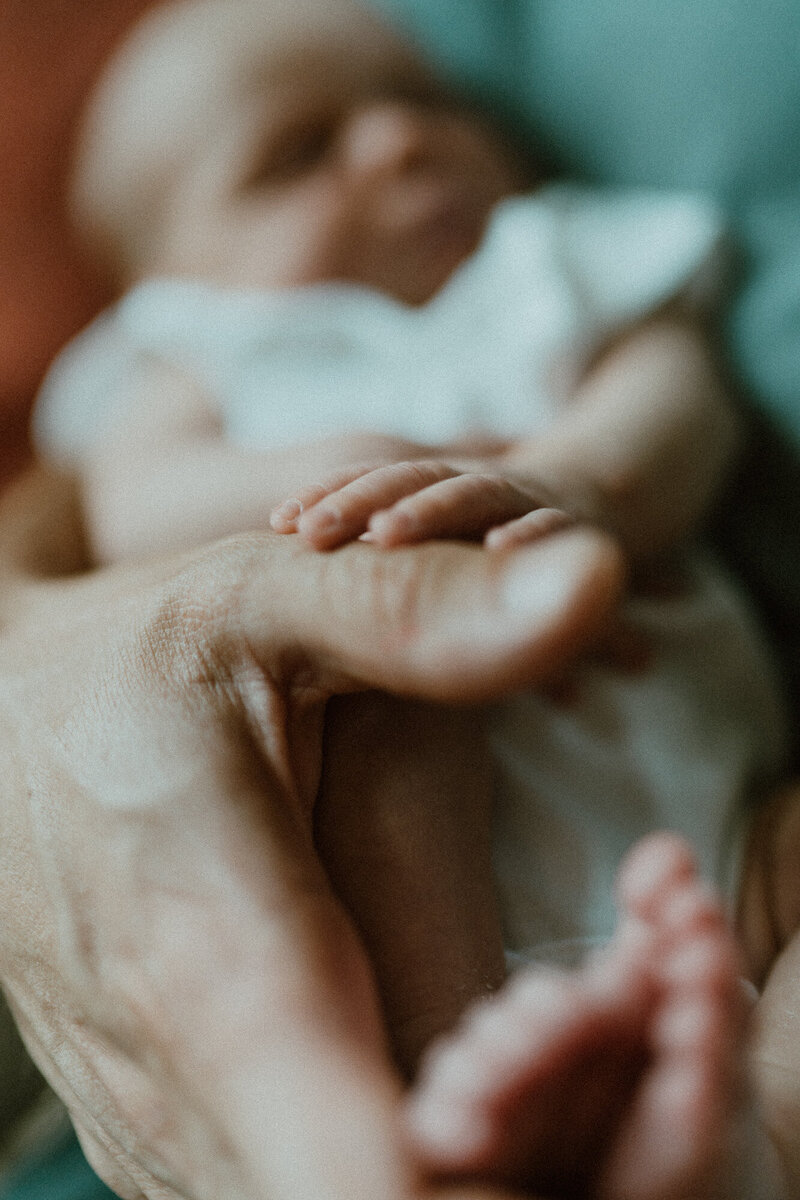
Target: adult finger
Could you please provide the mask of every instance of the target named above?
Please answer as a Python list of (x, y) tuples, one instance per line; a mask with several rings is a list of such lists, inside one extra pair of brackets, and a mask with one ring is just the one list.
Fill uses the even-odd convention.
[[(386, 552), (364, 544), (349, 545), (328, 556), (317, 555), (297, 541), (280, 541), (281, 554), (276, 554), (276, 539), (239, 540), (233, 551), (247, 555), (251, 564), (235, 594), (240, 623), (255, 653), (268, 653), (270, 644), (283, 639), (285, 647), (280, 663), (287, 678), (313, 668), (331, 692), (369, 687), (440, 701), (462, 703), (489, 699), (513, 688), (535, 684), (599, 634), (617, 605), (624, 583), (624, 562), (614, 542), (598, 531), (577, 526), (508, 555), (487, 555), (481, 548), (463, 543), (433, 543)], [(194, 586), (188, 573), (185, 586)]]
[(300, 1200), (312, 1195), (347, 1200), (408, 1200), (412, 1178), (396, 1134), (394, 1114), (399, 1086), (390, 1067), (368, 962), (348, 918), (334, 897), (313, 846), (304, 776), (287, 766), (285, 748), (294, 736), (315, 738), (293, 718), (304, 706), (284, 705), (275, 667), (288, 647), (279, 634), (250, 661), (235, 627), (236, 572), (225, 549), (215, 563), (188, 569), (197, 588), (186, 593), (181, 573), (128, 590), (128, 575), (66, 585), (55, 634), (35, 622), (42, 657), (5, 645), (4, 746), (26, 745), (25, 758), (5, 758), (7, 789), (2, 952), (4, 981), (34, 1034), (28, 1041), (81, 1128), (94, 1162), (125, 1196)]
[[(4, 662), (10, 689), (4, 710), (8, 763), (9, 886), (24, 878), (26, 900), (4, 932), (7, 954), (47, 1009), (43, 1032), (50, 1053), (122, 1162), (197, 1200), (319, 1197), (406, 1199), (415, 1186), (394, 1129), (399, 1084), (389, 1068), (370, 969), (352, 924), (333, 895), (311, 839), (311, 813), (318, 777), (321, 718), (326, 697), (337, 690), (375, 685), (444, 698), (487, 696), (534, 677), (558, 651), (585, 638), (622, 583), (614, 546), (595, 535), (573, 537), (545, 556), (538, 547), (507, 559), (470, 546), (440, 546), (388, 555), (357, 545), (325, 558), (278, 537), (237, 538), (183, 561), (40, 589), (24, 608), (22, 637), (5, 635)], [(120, 1081), (131, 1066), (148, 1080), (146, 1109)], [(112, 1052), (110, 1069), (87, 1040), (87, 1029)]]
[[(356, 545), (326, 557), (308, 553), (295, 543), (281, 543), (283, 570), (276, 576), (293, 597), (289, 645), (314, 641), (315, 666), (294, 654), (285, 660), (305, 683), (298, 704), (308, 703), (314, 693), (310, 683), (316, 669), (318, 686), (336, 690), (368, 685), (453, 700), (484, 698), (541, 678), (561, 656), (572, 653), (609, 614), (621, 585), (620, 563), (613, 546), (597, 534), (572, 531), (552, 547), (538, 546), (512, 558), (493, 557), (472, 546), (443, 544), (387, 554)], [(420, 845), (420, 830), (436, 824), (436, 813), (408, 814), (410, 828), (403, 830), (404, 809), (358, 815), (358, 797), (353, 795), (349, 814), (324, 808), (323, 843), (334, 878), (345, 879), (349, 910), (368, 940), (371, 958), (391, 992), (386, 1009), (396, 1047), (409, 1062), (426, 1036), (454, 1017), (454, 996), (475, 994), (475, 961), (458, 955), (459, 943), (452, 931), (425, 921), (425, 914), (412, 907), (429, 886), (429, 856), (453, 830), (445, 819), (432, 845)], [(307, 772), (312, 755), (297, 750), (301, 721), (289, 716), (295, 739), (295, 778)], [(245, 605), (253, 639), (270, 626), (263, 613), (263, 595), (257, 597), (255, 614)], [(360, 854), (341, 832), (349, 829), (361, 836), (369, 827), (372, 853)], [(418, 943), (409, 954), (408, 937), (397, 936), (398, 924), (418, 931)], [(391, 877), (396, 904), (390, 904), (381, 876)], [(549, 607), (550, 588), (563, 590), (558, 601)], [(517, 613), (514, 591), (519, 586), (523, 612)], [(294, 686), (284, 688), (291, 711)], [(512, 590), (511, 612), (506, 611), (508, 587)], [(362, 725), (353, 737), (366, 735)]]
[[(388, 555), (357, 545), (323, 558), (282, 539), (241, 539), (230, 545), (231, 564), (238, 558), (234, 589), (213, 588), (229, 617), (234, 602), (234, 624), (221, 625), (217, 648), (257, 744), (272, 748), (273, 779), (282, 777), (282, 758), (293, 764), (283, 777), (307, 789), (288, 786), (257, 856), (269, 864), (269, 886), (260, 924), (268, 933), (268, 952), (262, 955), (256, 1019), (243, 1043), (248, 1051), (226, 1070), (222, 1088), (216, 1087), (240, 1161), (248, 1154), (252, 1179), (271, 1180), (275, 1197), (306, 1195), (404, 1197), (417, 1187), (395, 1139), (398, 1084), (387, 1068), (367, 962), (349, 921), (330, 895), (305, 836), (303, 817), (314, 791), (314, 771), (308, 771), (320, 703), (332, 691), (373, 685), (446, 698), (496, 694), (510, 685), (534, 679), (556, 647), (587, 637), (599, 614), (613, 605), (621, 583), (620, 562), (612, 545), (598, 535), (572, 530), (548, 549), (539, 545), (511, 558), (488, 556), (475, 547), (448, 544)], [(224, 1009), (220, 1004), (205, 1031), (211, 1038)], [(490, 638), (492, 646), (473, 663), (476, 648)], [(256, 796), (238, 806), (256, 808)], [(202, 1066), (193, 1052), (194, 1072)]]

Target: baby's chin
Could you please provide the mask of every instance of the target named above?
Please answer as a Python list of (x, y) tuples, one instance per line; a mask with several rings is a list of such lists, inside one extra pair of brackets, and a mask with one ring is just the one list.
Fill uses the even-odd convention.
[(442, 222), (427, 227), (409, 240), (410, 244), (382, 262), (376, 262), (374, 273), (365, 272), (358, 282), (390, 296), (410, 306), (418, 307), (432, 300), (446, 285), (455, 273), (477, 249), (483, 236), (485, 222)]

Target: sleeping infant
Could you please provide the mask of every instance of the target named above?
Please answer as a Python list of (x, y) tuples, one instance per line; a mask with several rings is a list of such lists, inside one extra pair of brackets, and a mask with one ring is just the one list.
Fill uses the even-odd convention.
[[(408, 1126), (417, 1158), (430, 1171), (589, 1193), (678, 1196), (676, 1180), (697, 1182), (720, 1166), (718, 1143), (734, 1109), (730, 1049), (741, 1026), (736, 960), (721, 908), (699, 882), (698, 871), (735, 901), (751, 802), (782, 768), (784, 712), (772, 662), (747, 605), (720, 568), (691, 541), (735, 454), (738, 424), (716, 366), (705, 318), (717, 285), (721, 241), (718, 215), (699, 197), (608, 193), (542, 181), (514, 146), (450, 95), (404, 39), (346, 0), (189, 0), (161, 6), (137, 28), (111, 63), (86, 118), (74, 180), (75, 216), (116, 273), (121, 299), (61, 353), (44, 386), (35, 419), (41, 448), (82, 475), (90, 539), (97, 559), (115, 562), (268, 525), (317, 553), (361, 536), (375, 557), (432, 537), (481, 538), (490, 554), (546, 537), (564, 564), (541, 641), (542, 674), (560, 672), (594, 641), (615, 647), (611, 662), (584, 653), (564, 687), (523, 694), (485, 713), (358, 696), (331, 708), (317, 835), (380, 865), (380, 831), (369, 823), (374, 798), (387, 796), (439, 832), (440, 860), (420, 863), (420, 902), (449, 935), (455, 988), (451, 1010), (397, 1044), (399, 1062), (410, 1072), (429, 1035), (449, 1026), (467, 1002), (501, 986), (509, 959), (566, 960), (586, 948), (590, 959), (575, 976), (555, 967), (530, 968), (431, 1053), (410, 1101)], [(569, 1152), (572, 1116), (536, 1133), (555, 1077), (561, 1097), (583, 1095), (587, 1141), (623, 1119), (635, 1077), (649, 1099), (597, 1184), (598, 1140), (586, 1161)], [(595, 619), (620, 581), (570, 557), (563, 531), (576, 521), (597, 523), (620, 541), (636, 579), (614, 632)], [(692, 1004), (703, 1013), (690, 1054), (652, 1033)], [(344, 788), (363, 796), (363, 823), (349, 829), (328, 818)], [(664, 1129), (687, 1130), (680, 1153), (657, 1164)], [(392, 982), (375, 969), (389, 1009)], [(680, 1103), (667, 1084), (686, 1077)], [(704, 969), (685, 967), (699, 947)], [(347, 903), (348, 878), (333, 881)]]

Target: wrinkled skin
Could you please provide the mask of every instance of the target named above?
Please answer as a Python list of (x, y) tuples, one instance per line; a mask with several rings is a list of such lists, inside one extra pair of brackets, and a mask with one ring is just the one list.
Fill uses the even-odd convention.
[[(309, 1200), (404, 1200), (425, 1195), (489, 1200), (487, 1189), (425, 1185), (413, 1175), (398, 1132), (399, 1081), (391, 1061), (372, 973), (351, 921), (332, 892), (311, 835), (326, 701), (333, 694), (372, 686), (435, 701), (480, 700), (538, 679), (592, 636), (616, 602), (621, 584), (620, 558), (606, 538), (573, 530), (513, 556), (488, 556), (474, 546), (440, 544), (384, 555), (363, 544), (321, 557), (288, 538), (249, 534), (172, 561), (82, 576), (75, 497), (69, 483), (39, 474), (18, 488), (1, 513), (0, 763), (4, 779), (4, 818), (0, 852), (0, 977), (30, 1051), (67, 1106), (94, 1168), (126, 1200)], [(388, 870), (413, 872), (398, 838)]]

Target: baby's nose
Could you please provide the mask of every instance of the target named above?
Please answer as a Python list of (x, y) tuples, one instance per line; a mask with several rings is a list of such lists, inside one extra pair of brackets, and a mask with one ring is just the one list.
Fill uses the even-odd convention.
[(359, 174), (366, 174), (388, 172), (413, 166), (423, 155), (426, 141), (426, 123), (424, 114), (411, 105), (397, 101), (382, 101), (361, 106), (351, 114), (342, 133), (343, 149), (349, 167)]

